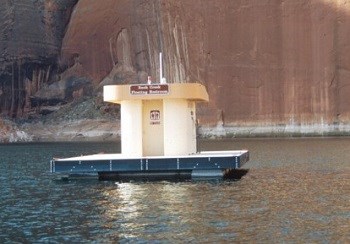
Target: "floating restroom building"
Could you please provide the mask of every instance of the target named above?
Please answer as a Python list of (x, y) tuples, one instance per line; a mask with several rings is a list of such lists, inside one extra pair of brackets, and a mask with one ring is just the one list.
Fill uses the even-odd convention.
[(173, 83), (167, 84), (163, 81), (151, 84), (150, 80), (147, 84), (111, 85), (103, 86), (104, 101), (120, 104), (121, 108), (121, 154), (100, 154), (60, 159), (52, 159), (50, 165), (51, 173), (64, 177), (94, 177), (100, 179), (122, 180), (127, 179), (185, 179), (215, 177), (223, 178), (227, 174), (240, 167), (250, 159), (248, 150), (230, 151), (212, 151), (198, 152), (197, 146), (196, 123), (196, 103), (209, 101), (208, 94), (204, 85), (197, 83)]
[(153, 156), (170, 156), (195, 154), (197, 151), (196, 144), (196, 102), (203, 102), (208, 101), (208, 95), (204, 86), (196, 83), (174, 83), (172, 84), (122, 85), (112, 85), (104, 87), (104, 100), (107, 102), (117, 103), (121, 105), (121, 151), (123, 155), (128, 156), (144, 157)]

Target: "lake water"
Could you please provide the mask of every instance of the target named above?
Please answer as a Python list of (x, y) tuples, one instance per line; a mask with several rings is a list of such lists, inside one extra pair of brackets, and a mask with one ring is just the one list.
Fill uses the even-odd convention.
[(350, 138), (320, 138), (316, 139), (245, 139), (221, 141), (200, 141), (201, 150), (250, 149), (251, 159), (244, 167), (250, 170), (241, 180), (228, 182), (179, 182), (125, 183), (90, 181), (53, 181), (49, 174), (49, 160), (53, 157), (63, 157), (102, 152), (116, 152), (120, 150), (120, 145), (112, 143), (59, 143), (0, 145), (0, 243), (46, 242), (53, 243), (71, 242), (122, 243), (142, 243), (147, 242), (158, 243), (191, 242), (195, 243), (210, 242), (256, 242), (260, 243), (285, 242), (350, 243)]

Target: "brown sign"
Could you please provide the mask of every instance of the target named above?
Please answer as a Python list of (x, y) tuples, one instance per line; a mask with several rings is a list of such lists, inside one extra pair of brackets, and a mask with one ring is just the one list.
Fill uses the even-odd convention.
[(166, 84), (152, 84), (150, 85), (131, 85), (130, 88), (130, 94), (133, 95), (164, 95), (169, 93), (169, 86)]

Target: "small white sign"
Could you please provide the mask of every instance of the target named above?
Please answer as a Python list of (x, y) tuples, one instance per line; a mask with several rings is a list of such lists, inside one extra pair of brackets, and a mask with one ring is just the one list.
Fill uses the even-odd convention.
[(160, 111), (158, 110), (151, 110), (150, 113), (150, 124), (160, 124)]

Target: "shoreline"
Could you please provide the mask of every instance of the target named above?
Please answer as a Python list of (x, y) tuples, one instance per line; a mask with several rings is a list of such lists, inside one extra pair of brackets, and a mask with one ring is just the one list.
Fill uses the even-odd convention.
[(344, 124), (331, 125), (323, 124), (306, 124), (298, 125), (293, 124), (289, 125), (279, 125), (257, 126), (231, 126), (233, 125), (225, 126), (221, 125), (213, 126), (200, 126), (198, 131), (202, 138), (270, 138), (292, 138), (315, 137), (339, 137), (350, 136), (350, 125)]
[[(55, 142), (116, 142), (120, 141), (120, 125), (119, 121), (111, 120), (96, 120), (92, 119), (90, 120), (56, 121), (58, 123), (48, 123), (38, 122), (34, 123), (12, 124), (12, 128), (7, 126), (7, 131), (0, 131), (0, 144), (40, 142), (44, 143)], [(350, 125), (317, 125), (259, 126), (226, 126), (218, 125), (216, 126), (200, 126), (198, 129), (198, 139), (203, 140), (247, 139), (251, 138), (256, 139), (280, 138), (284, 139), (291, 138), (318, 138), (341, 137), (350, 137)]]

